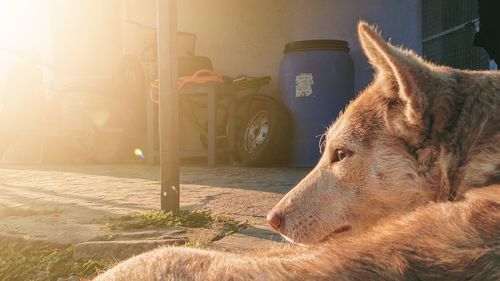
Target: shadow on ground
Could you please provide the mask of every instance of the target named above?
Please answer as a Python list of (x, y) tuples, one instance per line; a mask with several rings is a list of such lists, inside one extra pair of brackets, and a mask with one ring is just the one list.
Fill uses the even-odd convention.
[[(199, 166), (183, 166), (181, 169), (181, 184), (192, 184), (243, 189), (280, 193), (285, 193), (296, 184), (310, 171), (310, 168), (291, 168), (287, 167), (265, 168), (226, 166), (211, 167)], [(136, 165), (79, 165), (63, 166), (41, 165), (37, 166), (27, 165), (0, 165), (0, 169), (15, 170), (20, 171), (69, 173), (72, 174), (80, 174), (84, 176), (99, 176), (112, 177), (124, 179), (141, 179), (159, 183), (160, 179), (160, 169), (158, 166)]]

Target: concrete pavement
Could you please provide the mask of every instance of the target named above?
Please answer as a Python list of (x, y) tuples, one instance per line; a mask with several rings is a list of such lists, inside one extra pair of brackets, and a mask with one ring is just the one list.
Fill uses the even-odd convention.
[[(79, 243), (117, 234), (104, 225), (107, 219), (132, 212), (145, 211), (160, 208), (159, 167), (140, 165), (72, 166), (11, 166), (0, 166), (0, 235), (46, 240), (61, 243)], [(231, 216), (239, 220), (246, 220), (253, 225), (240, 233), (232, 235), (213, 243), (212, 247), (224, 250), (244, 251), (272, 245), (271, 241), (282, 240), (265, 225), (265, 215), (270, 208), (308, 172), (306, 169), (284, 168), (253, 168), (232, 166), (211, 168), (205, 167), (182, 167), (181, 172), (181, 209), (205, 209)], [(181, 238), (194, 233), (185, 233), (176, 238)]]

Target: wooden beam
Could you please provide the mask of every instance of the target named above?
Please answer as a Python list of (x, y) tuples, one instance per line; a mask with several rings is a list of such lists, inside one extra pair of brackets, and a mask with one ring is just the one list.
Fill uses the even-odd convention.
[(179, 212), (180, 189), (179, 146), (179, 107), (178, 96), (176, 87), (177, 73), (176, 39), (177, 35), (177, 4), (176, 0), (157, 0), (157, 18), (158, 58), (159, 92), (160, 161), (161, 177), (161, 209), (167, 211)]

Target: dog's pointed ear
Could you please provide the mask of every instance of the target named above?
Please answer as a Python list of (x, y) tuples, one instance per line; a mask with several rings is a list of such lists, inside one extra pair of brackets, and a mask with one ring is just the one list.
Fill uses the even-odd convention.
[(425, 81), (431, 73), (427, 65), (420, 60), (417, 56), (410, 52), (394, 46), (384, 40), (374, 28), (364, 22), (360, 22), (358, 26), (358, 31), (359, 37), (362, 47), (370, 62), (376, 70), (376, 79), (382, 79), (384, 82), (383, 94), (387, 97), (389, 107), (386, 120), (392, 129), (415, 145), (422, 140), (423, 130), (430, 124), (426, 124), (424, 118), (428, 103), (428, 98), (425, 94)]

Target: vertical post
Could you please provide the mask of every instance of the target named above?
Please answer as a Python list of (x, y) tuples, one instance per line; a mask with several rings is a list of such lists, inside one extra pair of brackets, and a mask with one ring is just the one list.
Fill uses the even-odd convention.
[(207, 138), (207, 151), (208, 165), (212, 167), (215, 166), (216, 158), (216, 127), (215, 123), (216, 115), (216, 95), (215, 90), (212, 84), (207, 92), (207, 104), (208, 102), (207, 111), (208, 115), (207, 126), (208, 131)]
[(160, 159), (161, 181), (161, 209), (167, 211), (171, 211), (175, 212), (179, 211), (180, 188), (179, 177), (180, 170), (179, 165), (179, 106), (176, 86), (177, 72), (176, 44), (177, 28), (177, 4), (176, 0), (157, 0), (157, 17), (158, 59), (159, 93)]

